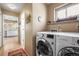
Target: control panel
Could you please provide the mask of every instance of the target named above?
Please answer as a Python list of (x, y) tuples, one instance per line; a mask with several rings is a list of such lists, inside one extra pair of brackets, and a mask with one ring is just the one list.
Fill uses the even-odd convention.
[(47, 38), (53, 39), (54, 37), (54, 35), (48, 34), (47, 33)]

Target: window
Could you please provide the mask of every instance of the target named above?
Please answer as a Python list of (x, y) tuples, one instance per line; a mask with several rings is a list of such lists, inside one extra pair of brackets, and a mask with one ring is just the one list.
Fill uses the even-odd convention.
[[(76, 19), (76, 16), (78, 16), (79, 15), (79, 4), (71, 3), (70, 4), (66, 4), (61, 7), (55, 9), (55, 21), (59, 21), (59, 20), (66, 20), (67, 19), (68, 20), (68, 19)], [(73, 18), (72, 17), (73, 17)], [(74, 18), (75, 17), (75, 18)]]
[(78, 15), (79, 13), (79, 4), (74, 4), (76, 5), (73, 5), (67, 8), (67, 17), (72, 16)]
[(9, 15), (4, 14), (3, 17), (4, 15), (4, 20), (8, 20), (17, 21), (18, 19), (18, 17)]
[(17, 38), (18, 34), (18, 18), (19, 17), (10, 15), (4, 14), (3, 13), (4, 23), (4, 38), (11, 37), (15, 37), (16, 36)]
[(66, 17), (66, 13), (65, 15), (66, 10), (64, 9), (60, 10), (57, 12), (57, 18), (60, 19), (61, 19)]

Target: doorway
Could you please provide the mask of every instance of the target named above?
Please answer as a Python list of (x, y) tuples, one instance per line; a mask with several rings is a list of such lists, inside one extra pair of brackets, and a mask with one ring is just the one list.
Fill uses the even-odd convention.
[[(5, 3), (1, 4), (0, 5), (1, 6), (0, 9), (1, 7), (0, 12), (0, 46), (2, 49), (5, 55), (8, 55), (5, 53), (9, 53), (8, 52), (13, 50), (16, 49), (21, 48), (25, 48), (25, 18), (26, 17), (22, 18), (23, 16), (21, 15), (22, 11), (22, 8), (26, 5), (21, 3), (19, 4), (17, 3), (13, 4), (15, 3), (8, 4), (10, 3), (4, 4)], [(17, 8), (14, 9), (10, 8), (10, 6), (14, 6)], [(24, 16), (24, 13), (23, 14)]]
[(18, 34), (19, 36), (18, 31), (18, 17), (5, 14), (3, 14), (3, 37), (4, 35), (3, 41), (3, 45), (9, 44), (12, 43), (18, 43)]

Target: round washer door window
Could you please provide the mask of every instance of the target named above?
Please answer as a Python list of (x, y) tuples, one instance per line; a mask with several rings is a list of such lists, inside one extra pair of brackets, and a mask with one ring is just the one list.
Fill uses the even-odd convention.
[(52, 56), (53, 55), (53, 51), (51, 46), (47, 40), (44, 41), (40, 40), (39, 42), (38, 40), (37, 47), (37, 51), (38, 55), (47, 56)]
[(79, 47), (65, 47), (61, 49), (60, 49), (58, 53), (58, 56), (79, 56)]

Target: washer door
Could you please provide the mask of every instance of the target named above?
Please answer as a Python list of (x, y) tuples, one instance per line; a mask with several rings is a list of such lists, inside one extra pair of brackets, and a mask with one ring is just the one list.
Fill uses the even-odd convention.
[(61, 49), (60, 49), (58, 53), (58, 56), (79, 56), (79, 47), (65, 47)]
[(47, 40), (39, 40), (37, 44), (37, 51), (38, 55), (47, 56), (52, 56), (53, 55), (53, 51), (51, 46)]

